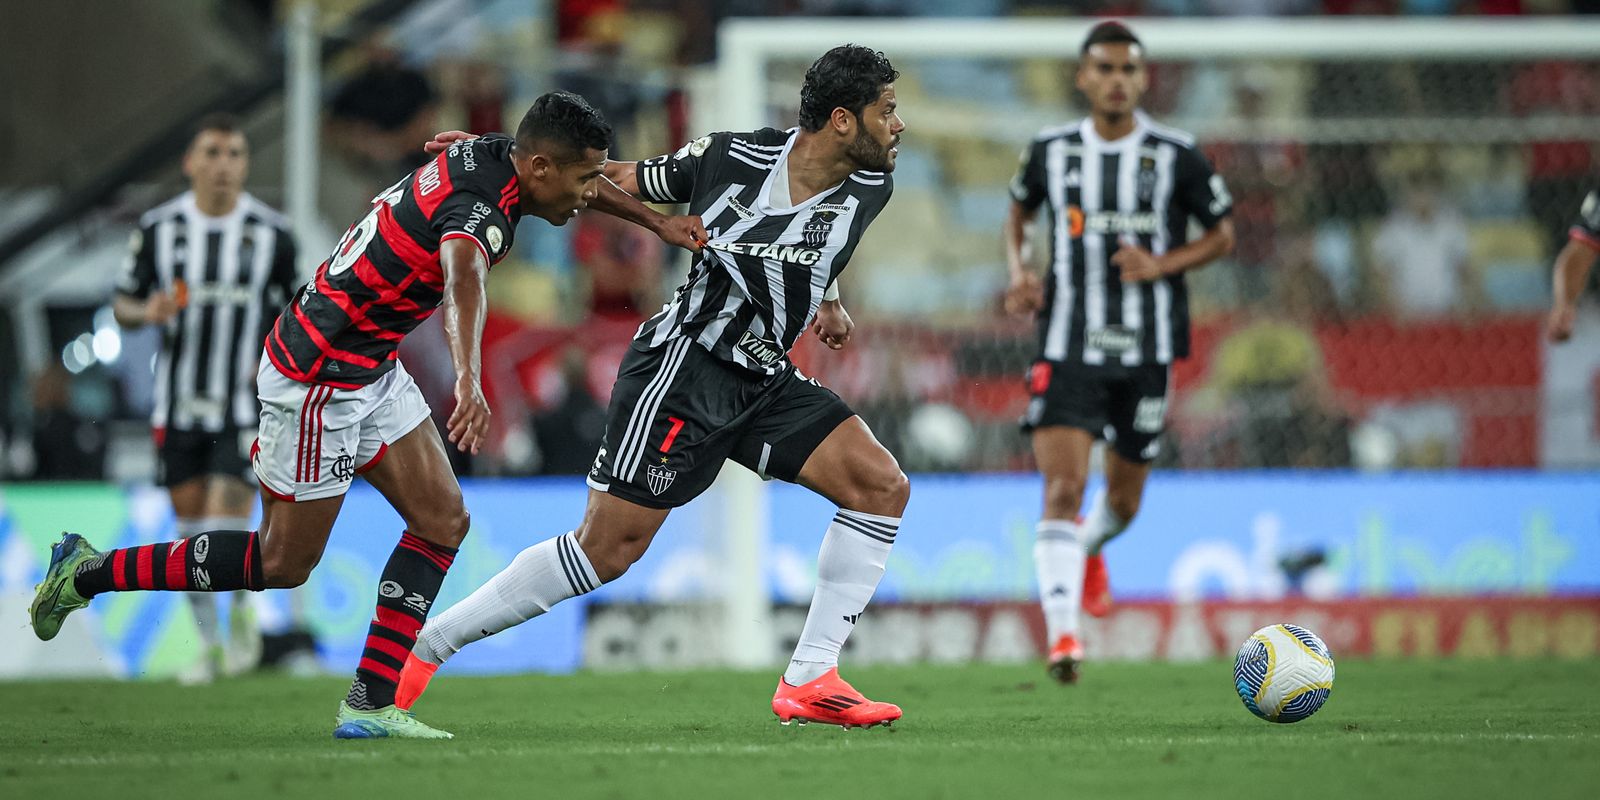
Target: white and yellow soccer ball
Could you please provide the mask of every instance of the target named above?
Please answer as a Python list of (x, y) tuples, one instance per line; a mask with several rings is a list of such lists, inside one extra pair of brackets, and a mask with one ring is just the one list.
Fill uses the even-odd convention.
[(1237, 654), (1234, 671), (1236, 689), (1245, 706), (1254, 714), (1269, 721), (1281, 723), (1297, 722), (1311, 716), (1325, 703), (1331, 692), (1335, 670), (1332, 654), (1319, 636), (1304, 628), (1290, 624), (1279, 624), (1261, 628), (1248, 638)]

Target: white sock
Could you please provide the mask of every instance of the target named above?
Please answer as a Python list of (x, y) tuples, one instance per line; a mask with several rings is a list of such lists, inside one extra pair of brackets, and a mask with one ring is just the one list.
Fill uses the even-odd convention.
[[(202, 645), (207, 651), (219, 645), (220, 641), (219, 620), (216, 595), (212, 593), (198, 592), (189, 592), (184, 594), (190, 604), (199, 633)], [(210, 519), (204, 518), (178, 518), (177, 523), (177, 534), (180, 539), (186, 539), (213, 529), (209, 527)], [(210, 657), (209, 651), (205, 657)]]
[(1098, 492), (1083, 526), (1084, 539), (1087, 544), (1087, 553), (1091, 556), (1098, 554), (1105, 544), (1125, 531), (1130, 522), (1120, 518), (1111, 510), (1107, 501), (1107, 493), (1103, 490)]
[(828, 527), (819, 554), (817, 584), (805, 623), (784, 680), (794, 686), (810, 682), (837, 665), (840, 651), (881, 580), (901, 519), (841, 509)]
[(572, 532), (526, 548), (503, 570), (455, 606), (429, 619), (420, 633), (412, 652), (419, 658), (432, 664), (442, 664), (466, 645), (541, 615), (563, 600), (592, 591), (602, 584)]
[(1086, 551), (1081, 532), (1076, 522), (1064, 520), (1042, 520), (1037, 524), (1034, 554), (1042, 607), (1047, 627), (1048, 643), (1052, 645), (1063, 635), (1077, 634)]

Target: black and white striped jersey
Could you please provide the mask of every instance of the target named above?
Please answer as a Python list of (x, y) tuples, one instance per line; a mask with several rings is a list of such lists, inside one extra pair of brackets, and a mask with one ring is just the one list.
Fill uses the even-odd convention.
[(1186, 285), (1181, 274), (1159, 280), (1125, 285), (1111, 259), (1123, 240), (1135, 242), (1158, 256), (1187, 242), (1190, 219), (1210, 230), (1231, 212), (1232, 198), (1189, 134), (1153, 123), (1143, 112), (1136, 112), (1136, 128), (1117, 141), (1104, 141), (1096, 132), (1091, 119), (1041, 132), (1023, 153), (1019, 171), (1010, 188), (1012, 198), (1030, 212), (1048, 202), (1050, 223), (1050, 274), (1038, 323), (1042, 359), (1090, 364), (1166, 364), (1188, 355), (1190, 335)]
[(1600, 249), (1600, 188), (1596, 188), (1587, 194), (1581, 206), (1578, 218), (1569, 230), (1570, 238), (1584, 242), (1592, 247)]
[(211, 217), (198, 210), (192, 193), (186, 193), (144, 214), (131, 242), (131, 255), (116, 286), (117, 293), (141, 300), (158, 290), (170, 294), (182, 308), (164, 328), (163, 346), (157, 360), (152, 425), (158, 429), (216, 432), (232, 427), (255, 427), (259, 412), (254, 377), (265, 334), (297, 287), (296, 248), (284, 217), (246, 192), (227, 216)]
[(775, 374), (787, 364), (787, 354), (814, 317), (827, 287), (838, 278), (859, 242), (862, 233), (888, 202), (893, 186), (890, 174), (856, 170), (837, 186), (797, 205), (789, 205), (786, 160), (799, 132), (767, 129), (746, 133), (719, 132), (694, 140), (673, 154), (638, 162), (636, 175), (641, 194), (651, 202), (689, 203), (689, 213), (700, 215), (711, 238), (671, 301), (638, 329), (634, 346), (649, 351), (681, 336), (690, 337), (720, 359), (758, 373)]

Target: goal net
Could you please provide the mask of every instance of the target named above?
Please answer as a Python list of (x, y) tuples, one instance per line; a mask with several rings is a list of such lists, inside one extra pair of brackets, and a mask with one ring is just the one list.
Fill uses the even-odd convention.
[[(1160, 122), (1193, 132), (1234, 195), (1238, 244), (1233, 255), (1190, 276), (1195, 356), (1178, 367), (1164, 466), (1199, 468), (1346, 467), (1520, 467), (1600, 463), (1593, 451), (1540, 437), (1590, 413), (1585, 386), (1541, 385), (1540, 313), (1548, 304), (1549, 266), (1600, 166), (1600, 26), (1585, 21), (1386, 20), (1133, 21), (1148, 51), (1152, 82), (1143, 107)], [(1002, 316), (998, 301), (1006, 280), (1000, 232), (1019, 152), (1037, 131), (1083, 117), (1087, 109), (1071, 83), (1078, 47), (1092, 20), (733, 21), (722, 28), (716, 87), (696, 99), (706, 128), (791, 127), (805, 67), (827, 48), (849, 41), (882, 49), (902, 72), (896, 90), (908, 128), (898, 161), (895, 198), (870, 230), (843, 281), (846, 304), (863, 328), (854, 348), (839, 356), (802, 352), (801, 361), (854, 404), (911, 470), (1005, 470), (1031, 467), (1026, 441), (1014, 432), (1023, 401), (1022, 373), (1035, 348), (1031, 323)]]

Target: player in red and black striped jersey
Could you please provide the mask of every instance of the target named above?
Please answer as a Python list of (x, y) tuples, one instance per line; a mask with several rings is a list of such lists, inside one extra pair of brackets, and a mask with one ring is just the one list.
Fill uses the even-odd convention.
[(1553, 302), (1547, 325), (1547, 334), (1552, 342), (1565, 342), (1571, 337), (1577, 313), (1578, 300), (1588, 282), (1590, 271), (1600, 251), (1600, 187), (1587, 194), (1581, 207), (1578, 219), (1569, 230), (1569, 241), (1556, 258), (1553, 277)]
[(458, 376), (448, 438), (462, 451), (478, 452), (491, 417), (480, 387), (480, 343), (485, 316), (487, 271), (508, 251), (517, 219), (532, 214), (559, 226), (587, 206), (648, 227), (668, 243), (695, 250), (707, 236), (697, 217), (664, 217), (602, 178), (611, 130), (597, 111), (575, 95), (555, 91), (536, 100), (513, 138), (493, 136), (453, 147), (382, 194), (278, 318), (257, 377), (261, 427), (252, 460), (264, 497), (260, 531), (210, 531), (174, 542), (98, 552), (77, 534), (67, 534), (55, 548), (31, 611), (36, 635), (53, 639), (66, 615), (108, 591), (221, 591), (295, 587), (303, 583), (319, 560), (353, 475), (364, 474), (404, 519), (407, 527), (382, 573), (375, 614), (352, 688), (339, 709), (336, 737), (450, 738), (394, 707), (395, 682), (469, 525), (461, 493), (421, 393), (394, 356), (400, 340), (442, 305), (446, 310), (444, 328)]

